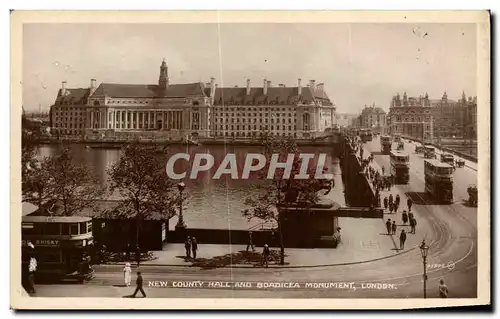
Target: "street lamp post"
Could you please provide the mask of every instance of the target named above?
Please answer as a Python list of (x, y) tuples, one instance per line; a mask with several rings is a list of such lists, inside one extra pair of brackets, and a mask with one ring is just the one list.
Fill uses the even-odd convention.
[(426, 270), (427, 261), (427, 257), (429, 246), (428, 247), (426, 243), (424, 238), (421, 244), (419, 248), (420, 248), (422, 257), (423, 259), (424, 272), (423, 277), (424, 297), (425, 298), (427, 297), (426, 292), (427, 273)]
[(179, 214), (178, 221), (176, 227), (176, 229), (180, 229), (178, 230), (185, 229), (186, 227), (186, 225), (183, 219), (183, 214), (182, 210), (183, 202), (183, 192), (185, 188), (185, 184), (182, 182), (181, 182), (177, 184), (177, 185), (179, 192), (180, 197), (179, 206)]

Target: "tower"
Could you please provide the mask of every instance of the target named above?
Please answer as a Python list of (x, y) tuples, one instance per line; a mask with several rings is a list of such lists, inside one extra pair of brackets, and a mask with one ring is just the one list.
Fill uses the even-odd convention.
[(158, 84), (160, 89), (165, 90), (167, 89), (169, 84), (168, 71), (168, 67), (164, 58), (163, 60), (160, 69), (160, 74)]

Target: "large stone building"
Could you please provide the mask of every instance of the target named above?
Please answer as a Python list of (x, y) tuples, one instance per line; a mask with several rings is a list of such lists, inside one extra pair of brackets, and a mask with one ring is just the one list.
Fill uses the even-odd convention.
[(352, 113), (337, 113), (336, 119), (337, 121), (336, 125), (337, 124), (341, 127), (353, 127), (355, 124), (356, 119), (359, 115), (360, 114)]
[(464, 139), (476, 139), (477, 135), (477, 101), (476, 97), (469, 97), (468, 99), (463, 91), (461, 98), (457, 100), (448, 99), (447, 93), (445, 91), (442, 98), (433, 102), (432, 105), (434, 136), (437, 140), (455, 138)]
[(374, 103), (372, 106), (365, 106), (361, 113), (360, 118), (360, 128), (364, 128), (371, 129), (373, 133), (385, 134), (386, 128), (386, 113), (382, 108), (376, 107)]
[(399, 93), (392, 99), (388, 120), (389, 134), (399, 134), (430, 142), (439, 142), (442, 138), (477, 139), (477, 98), (466, 97), (464, 92), (460, 100), (449, 100), (445, 91), (441, 99), (432, 101), (426, 93), (424, 97), (407, 97), (406, 92), (401, 100)]
[(303, 87), (300, 78), (296, 87), (272, 86), (271, 81), (264, 80), (263, 87), (251, 87), (249, 79), (244, 87), (218, 88), (213, 77), (209, 83), (169, 84), (167, 63), (162, 61), (158, 84), (148, 85), (103, 83), (96, 87), (96, 81), (92, 78), (90, 88), (68, 89), (64, 81), (51, 110), (51, 125), (56, 132), (65, 135), (86, 135), (96, 133), (107, 136), (119, 136), (125, 134), (142, 135), (146, 132), (171, 138), (182, 138), (188, 136), (223, 138), (252, 138), (267, 133), (276, 136), (294, 136), (298, 138), (308, 138), (316, 136), (335, 123), (335, 107), (324, 91), (324, 83), (317, 84), (312, 79), (308, 86)]
[(391, 101), (388, 119), (388, 133), (392, 135), (394, 134), (398, 134), (426, 141), (432, 141), (432, 125), (431, 102), (427, 94), (423, 97), (408, 97), (406, 93), (404, 93), (402, 100), (399, 92)]

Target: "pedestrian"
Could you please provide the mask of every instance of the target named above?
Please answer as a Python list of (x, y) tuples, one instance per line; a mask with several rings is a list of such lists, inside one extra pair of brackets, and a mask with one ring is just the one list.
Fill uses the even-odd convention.
[(416, 218), (411, 219), (413, 220), (413, 232), (415, 235), (416, 231), (417, 222)]
[(252, 233), (250, 230), (248, 233), (248, 241), (246, 249), (247, 253), (250, 247), (251, 247), (253, 252), (255, 252), (255, 250), (252, 238)]
[(389, 196), (389, 205), (393, 204), (394, 202), (393, 196), (391, 193)]
[(138, 246), (136, 246), (136, 250), (135, 254), (137, 265), (138, 268), (140, 266), (141, 252), (140, 247)]
[(386, 222), (386, 227), (388, 235), (391, 235), (391, 219), (388, 219)]
[(382, 166), (382, 173), (384, 176), (385, 170), (385, 166)]
[(191, 258), (191, 240), (190, 236), (188, 236), (185, 242), (185, 246), (186, 258)]
[(447, 298), (448, 296), (448, 289), (443, 279), (441, 279), (439, 285), (439, 297), (442, 298)]
[(194, 260), (195, 259), (196, 259), (198, 247), (197, 241), (195, 237), (192, 237), (191, 244), (191, 248)]
[(411, 218), (409, 221), (410, 225), (411, 228), (410, 233), (415, 234), (416, 222), (415, 218)]
[(28, 267), (29, 275), (28, 280), (29, 278), (29, 287), (30, 293), (36, 293), (35, 288), (35, 273), (37, 269), (37, 261), (34, 257), (30, 257), (29, 265)]
[(392, 222), (392, 234), (395, 235), (396, 235), (397, 227), (395, 220)]
[(402, 250), (404, 249), (404, 245), (406, 240), (406, 234), (405, 229), (402, 229), (401, 233), (400, 234), (400, 249)]
[(408, 212), (408, 219), (410, 220), (414, 218), (414, 216), (412, 212)]
[(406, 211), (404, 210), (402, 214), (402, 221), (404, 225), (406, 225), (408, 221), (408, 215)]
[(140, 271), (138, 273), (137, 271), (136, 288), (132, 296), (134, 299), (136, 295), (138, 291), (140, 291), (144, 298), (146, 295), (143, 288), (143, 278)]
[(395, 200), (396, 205), (399, 206), (400, 202), (400, 198), (399, 194), (397, 194)]
[(131, 264), (128, 262), (127, 261), (123, 269), (124, 274), (124, 278), (125, 284), (127, 287), (130, 286), (131, 282), (131, 272), (132, 274)]
[(385, 195), (383, 202), (384, 202), (384, 207), (386, 211), (388, 208), (388, 199)]
[(397, 213), (399, 206), (399, 205), (396, 201), (394, 204), (393, 211), (394, 209), (394, 213)]
[(394, 204), (390, 202), (389, 203), (389, 213), (392, 214), (394, 208)]
[(408, 211), (411, 211), (412, 202), (411, 198), (408, 198), (407, 201)]
[(267, 244), (264, 245), (262, 256), (263, 258), (263, 264), (267, 265), (266, 266), (267, 269), (268, 267), (268, 260), (270, 253), (270, 252), (269, 248)]

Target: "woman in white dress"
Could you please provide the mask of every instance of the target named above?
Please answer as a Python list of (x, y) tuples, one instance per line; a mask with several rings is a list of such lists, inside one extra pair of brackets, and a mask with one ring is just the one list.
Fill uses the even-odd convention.
[(123, 268), (125, 284), (126, 286), (130, 286), (131, 282), (131, 272), (132, 274), (131, 264), (127, 262), (125, 265), (125, 267)]

